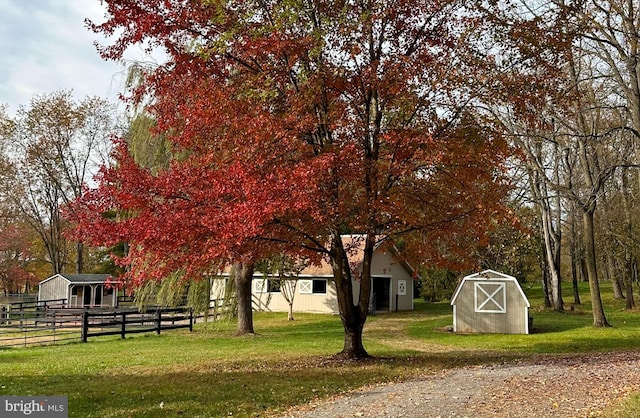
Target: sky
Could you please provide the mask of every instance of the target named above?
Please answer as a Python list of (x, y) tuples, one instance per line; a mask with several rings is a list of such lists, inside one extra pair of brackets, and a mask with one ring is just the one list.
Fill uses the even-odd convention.
[[(72, 90), (75, 98), (79, 100), (87, 96), (97, 96), (115, 103), (123, 87), (125, 68), (121, 63), (102, 60), (94, 45), (95, 40), (103, 45), (110, 44), (109, 40), (88, 30), (83, 21), (88, 18), (97, 23), (103, 23), (106, 7), (98, 0), (0, 0), (0, 105), (8, 105), (7, 113), (15, 114), (21, 104), (27, 108), (32, 97), (63, 90)], [(149, 60), (141, 50), (128, 51), (128, 59)]]

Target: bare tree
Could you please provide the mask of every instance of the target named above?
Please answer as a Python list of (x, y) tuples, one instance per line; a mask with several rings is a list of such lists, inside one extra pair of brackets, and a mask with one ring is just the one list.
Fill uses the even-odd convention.
[[(113, 108), (104, 100), (90, 97), (76, 103), (68, 90), (33, 98), (28, 108), (20, 107), (15, 118), (4, 117), (10, 129), (3, 129), (2, 139), (5, 144), (12, 144), (5, 154), (7, 173), (4, 189), (18, 211), (24, 215), (43, 241), (54, 273), (62, 272), (68, 260), (66, 240), (63, 235), (65, 224), (61, 214), (62, 208), (82, 195), (84, 188), (107, 157), (112, 130)], [(76, 242), (75, 247), (75, 272), (82, 273), (84, 263), (83, 256), (84, 250), (82, 242)]]

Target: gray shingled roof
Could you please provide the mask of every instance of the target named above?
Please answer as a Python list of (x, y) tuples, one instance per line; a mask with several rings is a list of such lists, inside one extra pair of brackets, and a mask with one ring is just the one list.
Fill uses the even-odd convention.
[(61, 273), (60, 275), (64, 277), (68, 280), (73, 283), (102, 283), (106, 281), (110, 276), (109, 274), (71, 274)]

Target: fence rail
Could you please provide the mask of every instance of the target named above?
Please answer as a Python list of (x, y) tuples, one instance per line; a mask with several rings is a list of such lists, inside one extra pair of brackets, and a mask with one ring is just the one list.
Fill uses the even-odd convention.
[(32, 309), (43, 309), (59, 307), (65, 307), (67, 303), (66, 297), (61, 299), (37, 300), (31, 301), (27, 301), (13, 302), (8, 304), (9, 310), (16, 310), (20, 311)]
[(54, 311), (12, 310), (5, 313), (0, 319), (0, 347), (23, 346), (47, 344), (80, 339), (80, 330), (77, 315), (56, 310)]
[(193, 310), (189, 308), (166, 308), (162, 309), (158, 309), (152, 312), (144, 313), (133, 311), (111, 312), (94, 312), (86, 311), (82, 312), (82, 328), (81, 341), (86, 342), (89, 337), (105, 336), (110, 335), (120, 335), (122, 339), (128, 334), (134, 333), (153, 332), (160, 334), (162, 330), (186, 328), (193, 332), (193, 327), (194, 319)]
[[(71, 341), (85, 342), (90, 338), (101, 336), (118, 335), (123, 339), (128, 334), (151, 332), (159, 334), (163, 331), (183, 328), (192, 331), (196, 321), (204, 320), (205, 315), (195, 315), (192, 309), (184, 307), (174, 308), (148, 308), (144, 313), (134, 308), (114, 309), (101, 308), (85, 309), (51, 308), (45, 308), (38, 306), (23, 307), (19, 310), (14, 308), (0, 313), (0, 348), (54, 344)], [(216, 319), (216, 314), (209, 313), (208, 319)]]
[(0, 293), (0, 305), (12, 303), (17, 302), (32, 302), (37, 300), (37, 294), (33, 293), (14, 293), (4, 294)]

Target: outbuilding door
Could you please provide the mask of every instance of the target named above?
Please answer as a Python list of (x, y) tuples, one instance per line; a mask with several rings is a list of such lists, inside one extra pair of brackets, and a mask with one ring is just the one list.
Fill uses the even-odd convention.
[(84, 288), (83, 292), (83, 305), (86, 306), (92, 306), (92, 287), (86, 285), (82, 287)]
[(375, 311), (384, 311), (391, 312), (390, 306), (391, 284), (391, 278), (385, 277), (372, 277), (372, 300), (375, 304)]
[(476, 313), (506, 313), (506, 283), (502, 282), (487, 282), (481, 281), (479, 282), (474, 282), (474, 288), (475, 310)]

